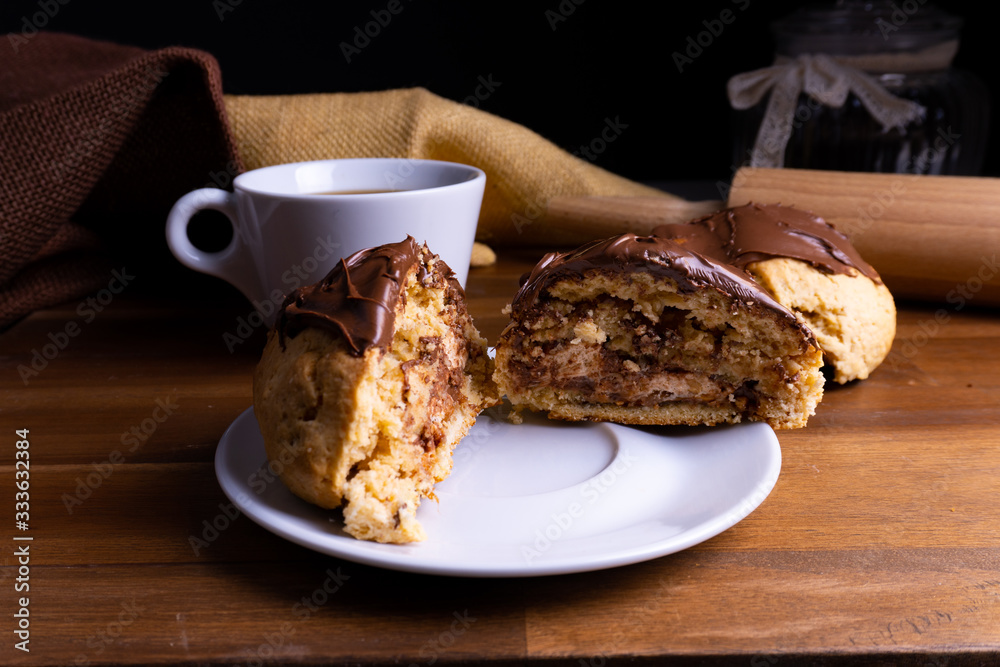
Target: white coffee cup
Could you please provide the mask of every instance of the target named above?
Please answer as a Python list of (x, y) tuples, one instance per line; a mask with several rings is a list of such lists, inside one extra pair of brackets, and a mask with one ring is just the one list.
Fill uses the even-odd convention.
[[(440, 161), (399, 158), (358, 158), (290, 163), (252, 170), (235, 177), (233, 192), (211, 188), (195, 190), (179, 198), (169, 214), (166, 226), (168, 246), (181, 263), (192, 269), (222, 278), (237, 287), (252, 303), (268, 325), (272, 324), (286, 293), (321, 279), (342, 259), (361, 249), (404, 240), (409, 235), (424, 243), (450, 266), (460, 284), (465, 285), (486, 179), (483, 171), (468, 165)], [(233, 225), (233, 238), (226, 248), (217, 252), (205, 252), (192, 244), (186, 231), (192, 215), (205, 208), (223, 212)]]

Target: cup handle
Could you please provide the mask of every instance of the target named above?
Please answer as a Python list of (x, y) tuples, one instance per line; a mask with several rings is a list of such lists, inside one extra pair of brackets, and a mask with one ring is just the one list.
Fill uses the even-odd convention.
[[(215, 188), (203, 188), (187, 193), (174, 204), (167, 218), (166, 235), (169, 248), (176, 258), (188, 268), (224, 279), (235, 286), (252, 301), (259, 296), (261, 286), (253, 264), (250, 249), (244, 241), (237, 226), (238, 212), (235, 193)], [(207, 209), (220, 211), (228, 218), (233, 228), (233, 236), (227, 247), (217, 252), (203, 251), (192, 244), (187, 233), (189, 222), (196, 213)]]

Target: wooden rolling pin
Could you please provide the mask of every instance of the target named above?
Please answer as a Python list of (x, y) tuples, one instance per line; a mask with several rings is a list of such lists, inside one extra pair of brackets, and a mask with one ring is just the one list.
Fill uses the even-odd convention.
[(688, 201), (680, 198), (595, 196), (591, 197), (557, 197), (549, 200), (544, 219), (549, 237), (556, 239), (565, 238), (568, 243), (576, 244), (625, 232), (648, 235), (656, 225), (684, 222), (717, 211), (725, 205), (722, 201)]
[[(785, 169), (743, 168), (734, 177), (727, 204), (732, 207), (750, 202), (779, 203), (809, 210), (823, 217), (849, 236), (863, 257), (875, 267), (896, 297), (948, 302), (950, 308), (1000, 305), (1000, 178), (907, 175)], [(688, 202), (681, 200), (646, 198), (636, 203), (629, 198), (597, 197), (589, 198), (555, 198), (550, 201), (545, 221), (568, 233), (576, 230), (579, 241), (630, 231), (646, 233), (666, 221), (681, 222), (721, 207), (723, 202)]]

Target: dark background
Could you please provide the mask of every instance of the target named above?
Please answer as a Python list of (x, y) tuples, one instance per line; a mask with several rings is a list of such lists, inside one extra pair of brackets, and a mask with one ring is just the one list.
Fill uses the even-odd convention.
[[(260, 0), (210, 0), (144, 3), (67, 0), (44, 28), (150, 48), (179, 45), (206, 49), (220, 61), (226, 92), (240, 94), (367, 91), (419, 85), (456, 101), (470, 100), (483, 80), (493, 81), (493, 90), (476, 103), (485, 110), (522, 124), (572, 152), (599, 136), (608, 118), (627, 126), (594, 162), (612, 171), (642, 181), (728, 180), (732, 172), (730, 114), (724, 86), (731, 75), (771, 64), (774, 46), (767, 25), (804, 3), (730, 0), (651, 6), (603, 0), (543, 0), (526, 7), (495, 2), (398, 0), (402, 8), (348, 63), (341, 49), (390, 1), (277, 3)], [(988, 84), (995, 100), (1000, 99), (1000, 74), (995, 54), (996, 26), (989, 4), (967, 1), (938, 3), (944, 10), (967, 18), (955, 66), (975, 73)], [(672, 58), (726, 8), (736, 17), (681, 73)], [(40, 1), (5, 0), (0, 9), (0, 29), (19, 32), (26, 18), (40, 11)], [(983, 173), (1000, 175), (999, 126), (994, 122)]]

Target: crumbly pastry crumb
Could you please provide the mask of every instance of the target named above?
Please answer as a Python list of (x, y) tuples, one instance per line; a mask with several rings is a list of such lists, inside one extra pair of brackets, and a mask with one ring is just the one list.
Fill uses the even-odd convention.
[(892, 295), (886, 287), (857, 272), (842, 274), (826, 274), (804, 262), (788, 258), (775, 258), (749, 264), (746, 270), (781, 303), (797, 314), (812, 330), (823, 350), (826, 363), (831, 367), (833, 381), (841, 384), (867, 378), (889, 354), (896, 332), (896, 311)]
[(497, 259), (495, 252), (488, 245), (478, 242), (474, 242), (470, 259), (470, 267), (483, 267), (490, 266), (496, 263)]
[(653, 230), (654, 235), (672, 239), (690, 249), (745, 271), (781, 304), (791, 310), (811, 328), (819, 343), (834, 381), (841, 383), (867, 378), (887, 357), (895, 336), (896, 312), (892, 295), (882, 282), (876, 270), (861, 257), (848, 238), (826, 221), (810, 212), (783, 205), (751, 203), (719, 211), (687, 223), (662, 225)]

